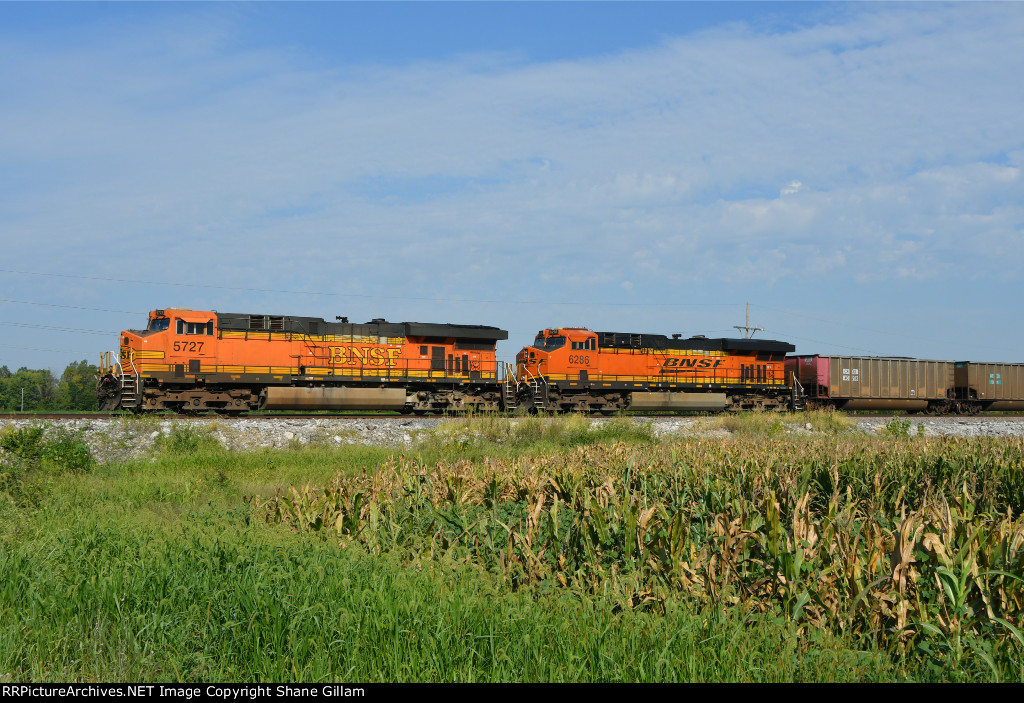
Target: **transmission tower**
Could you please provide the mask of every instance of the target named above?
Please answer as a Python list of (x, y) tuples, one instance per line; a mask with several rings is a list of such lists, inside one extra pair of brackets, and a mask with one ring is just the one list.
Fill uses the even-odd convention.
[(747, 339), (751, 338), (754, 332), (760, 331), (764, 331), (764, 329), (759, 327), (750, 327), (749, 302), (746, 302), (746, 321), (744, 326), (734, 325), (735, 328), (743, 332), (743, 338)]

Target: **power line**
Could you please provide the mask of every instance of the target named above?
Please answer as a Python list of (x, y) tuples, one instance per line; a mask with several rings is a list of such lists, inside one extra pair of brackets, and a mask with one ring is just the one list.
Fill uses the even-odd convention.
[(0, 302), (18, 304), (40, 306), (67, 309), (114, 313), (119, 314), (146, 315), (148, 311), (144, 312), (134, 311), (116, 310), (100, 308), (80, 306), (75, 306), (46, 303), (0, 298)]
[[(903, 340), (907, 339), (906, 331), (887, 331), (849, 324), (849, 320), (845, 317), (841, 322), (835, 319), (821, 318), (788, 310), (759, 305), (761, 309), (780, 313), (834, 326), (841, 326), (845, 329), (853, 329), (874, 334), (878, 334)], [(958, 342), (949, 337), (943, 338), (937, 338), (921, 337), (915, 333), (913, 340), (919, 342), (925, 342), (943, 345), (951, 345), (989, 350), (992, 351), (1017, 352), (1020, 350), (1015, 348), (996, 347), (971, 343)]]
[(0, 321), (0, 325), (51, 331), (68, 332), (109, 336), (117, 336), (118, 332), (95, 330), (91, 330), (79, 328), (73, 328), (23, 323)]
[(820, 344), (842, 349), (846, 349), (876, 356), (886, 356), (874, 350), (873, 350), (837, 344), (832, 342), (796, 336), (783, 332), (778, 332), (770, 330), (764, 330), (773, 336), (778, 335), (782, 335), (783, 339), (787, 340), (791, 339)]
[(88, 351), (64, 349), (54, 349), (33, 347), (4, 344), (0, 344), (0, 347), (14, 349), (34, 351), (58, 353), (67, 353), (92, 355), (98, 353), (94, 350)]
[(487, 299), (373, 295), (367, 294), (293, 290), (170, 282), (147, 280), (124, 279), (92, 276), (35, 272), (0, 269), (1, 273), (62, 278), (143, 285), (153, 285), (191, 288), (299, 295), (331, 296), (345, 298), (404, 300), (512, 305), (598, 306), (603, 307), (664, 307), (668, 308), (705, 307), (734, 307), (736, 303), (637, 303), (582, 301), (561, 302), (549, 300), (493, 300)]

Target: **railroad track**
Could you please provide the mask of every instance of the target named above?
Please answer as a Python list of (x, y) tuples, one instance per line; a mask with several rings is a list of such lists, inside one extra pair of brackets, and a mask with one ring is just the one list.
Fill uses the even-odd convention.
[[(98, 412), (94, 413), (0, 413), (0, 420), (86, 420), (143, 417), (165, 420), (214, 419), (222, 421), (248, 420), (359, 419), (393, 421), (416, 419), (435, 419), (465, 417), (457, 415), (429, 414), (425, 415), (352, 413), (276, 413), (272, 414), (252, 413), (237, 415), (223, 415), (214, 413), (176, 414), (163, 413), (141, 416), (126, 412)], [(863, 419), (894, 418), (923, 421), (974, 422), (1009, 420), (1024, 420), (1024, 413), (1016, 414), (949, 415), (902, 414), (860, 412), (842, 414), (852, 420)], [(646, 414), (636, 413), (621, 416), (643, 419), (682, 417), (694, 417), (694, 415), (683, 415), (667, 413), (659, 414)], [(596, 419), (602, 419), (601, 415), (590, 415)], [(798, 420), (800, 415), (792, 414), (793, 418)], [(516, 416), (506, 415), (511, 418)]]

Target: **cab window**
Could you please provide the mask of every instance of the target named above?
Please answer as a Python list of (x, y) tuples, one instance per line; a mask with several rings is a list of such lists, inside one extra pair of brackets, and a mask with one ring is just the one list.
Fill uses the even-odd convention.
[(565, 345), (567, 339), (563, 336), (548, 337), (538, 336), (535, 341), (534, 347), (544, 351), (551, 351), (559, 348)]
[(170, 320), (167, 318), (155, 318), (149, 321), (148, 331), (164, 331), (168, 329)]
[(176, 333), (180, 335), (202, 335), (213, 336), (213, 320), (205, 322), (188, 322), (178, 319), (176, 325)]

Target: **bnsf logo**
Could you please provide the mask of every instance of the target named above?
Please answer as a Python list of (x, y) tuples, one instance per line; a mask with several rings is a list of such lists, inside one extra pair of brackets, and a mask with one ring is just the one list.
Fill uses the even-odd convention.
[(339, 364), (381, 366), (393, 367), (397, 365), (397, 358), (401, 352), (401, 348), (357, 347), (342, 347), (329, 347), (329, 361), (332, 365)]
[(669, 358), (664, 361), (663, 368), (668, 369), (679, 369), (698, 368), (703, 369), (720, 367), (724, 360), (720, 358), (715, 359), (710, 357), (696, 358), (691, 357), (689, 358)]

